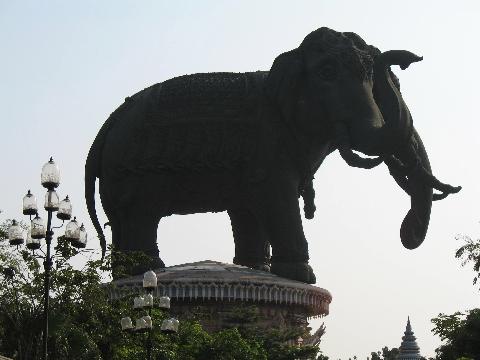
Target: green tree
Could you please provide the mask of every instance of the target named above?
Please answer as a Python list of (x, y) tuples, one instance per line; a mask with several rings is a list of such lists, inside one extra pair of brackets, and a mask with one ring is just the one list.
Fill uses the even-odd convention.
[[(432, 332), (438, 335), (445, 343), (436, 349), (436, 360), (457, 359), (480, 359), (480, 309), (476, 308), (465, 312), (456, 312), (450, 315), (440, 313), (436, 318), (432, 319), (434, 326)], [(475, 273), (473, 284), (476, 285), (480, 277), (480, 239), (473, 240), (470, 236), (461, 236), (456, 239), (462, 239), (465, 243), (455, 252), (455, 257), (461, 260), (461, 265), (464, 266), (471, 264)]]
[(461, 265), (466, 266), (467, 264), (471, 264), (473, 269), (476, 274), (474, 275), (473, 284), (476, 285), (480, 277), (480, 239), (473, 240), (471, 237), (464, 235), (456, 238), (461, 239), (465, 242), (456, 252), (455, 257), (461, 260)]
[(436, 360), (458, 359), (461, 358), (480, 359), (480, 309), (474, 309), (463, 313), (457, 312), (451, 315), (440, 314), (432, 320), (434, 324), (433, 332), (438, 335), (446, 343), (440, 346), (436, 351)]
[(398, 348), (394, 348), (390, 349), (386, 346), (384, 347), (383, 347), (381, 351), (373, 352), (371, 354), (371, 360), (395, 360), (397, 355), (399, 354), (399, 350)]
[[(139, 334), (129, 334), (121, 331), (119, 321), (123, 317), (131, 314), (132, 297), (110, 302), (107, 293), (107, 284), (103, 283), (105, 271), (110, 271), (113, 255), (117, 264), (122, 262), (124, 272), (142, 261), (142, 254), (126, 255), (109, 251), (105, 262), (98, 261), (100, 254), (92, 254), (82, 269), (75, 269), (71, 264), (71, 259), (79, 253), (60, 237), (54, 250), (56, 257), (52, 273), (50, 317), (49, 359), (75, 359), (79, 360), (110, 359), (116, 360), (144, 358), (146, 336)], [(154, 358), (174, 360), (213, 360), (217, 359), (274, 360), (314, 359), (318, 352), (318, 346), (291, 346), (284, 344), (287, 339), (296, 339), (300, 334), (296, 332), (261, 331), (253, 326), (255, 319), (251, 311), (240, 310), (236, 316), (235, 323), (239, 326), (211, 334), (205, 332), (199, 323), (192, 319), (182, 319), (179, 333), (171, 335), (164, 334), (157, 330), (152, 333), (153, 352)], [(39, 360), (42, 336), (43, 297), (43, 271), (39, 260), (26, 250), (19, 252), (11, 248), (6, 240), (6, 229), (10, 223), (5, 222), (0, 228), (0, 354), (22, 360)], [(168, 315), (155, 308), (151, 317), (158, 323)], [(329, 358), (319, 357), (324, 360)]]
[[(96, 332), (98, 325), (116, 309), (109, 305), (101, 285), (100, 261), (88, 260), (83, 269), (74, 269), (69, 260), (79, 252), (68, 245), (60, 236), (54, 249), (55, 263), (51, 273), (50, 317), (49, 358), (54, 359), (74, 358), (79, 359), (98, 359), (105, 345), (104, 335)], [(19, 359), (39, 359), (43, 332), (43, 268), (39, 260), (27, 250), (16, 251), (11, 248), (6, 240), (6, 230), (9, 224), (8, 220), (1, 225), (0, 242), (0, 265), (3, 270), (0, 279), (0, 331), (3, 336), (0, 345), (0, 353)]]

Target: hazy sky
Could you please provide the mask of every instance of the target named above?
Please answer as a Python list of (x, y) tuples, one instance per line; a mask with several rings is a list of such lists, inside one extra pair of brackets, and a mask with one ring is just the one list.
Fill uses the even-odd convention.
[[(315, 220), (304, 220), (305, 233), (309, 241), (311, 262), (317, 276), (318, 286), (328, 289), (334, 295), (329, 314), (324, 320), (328, 329), (321, 346), (324, 353), (335, 359), (356, 355), (362, 358), (383, 346), (398, 347), (409, 314), (423, 354), (432, 356), (440, 341), (432, 335), (430, 319), (440, 312), (448, 313), (479, 306), (479, 292), (471, 284), (473, 273), (454, 260), (454, 250), (461, 245), (454, 237), (462, 233), (474, 236), (480, 233), (478, 149), (480, 145), (478, 111), (480, 3), (475, 1), (202, 1), (20, 1), (0, 0), (0, 103), (2, 174), (0, 178), (0, 220), (21, 216), (21, 199), (29, 187), (40, 200), (44, 193), (39, 181), (41, 166), (53, 155), (62, 172), (61, 196), (69, 194), (77, 217), (86, 223), (90, 236), (90, 246), (98, 247), (83, 199), (84, 162), (90, 145), (105, 119), (128, 96), (150, 85), (179, 75), (199, 72), (268, 70), (276, 56), (297, 46), (309, 32), (324, 25), (339, 31), (354, 31), (381, 50), (407, 49), (425, 57), (424, 61), (413, 65), (406, 71), (394, 69), (401, 81), (403, 94), (428, 151), (434, 172), (441, 180), (465, 187), (461, 193), (434, 204), (429, 232), (423, 245), (415, 251), (405, 250), (400, 243), (399, 226), (409, 207), (409, 199), (396, 185), (384, 165), (369, 171), (349, 168), (336, 153), (328, 158), (316, 175), (317, 209)], [(162, 220), (158, 232), (161, 254), (167, 265), (204, 260), (233, 261), (233, 242), (228, 217), (222, 213), (173, 217)], [(97, 207), (102, 223), (107, 220)], [(322, 321), (314, 321), (312, 327), (317, 328)]]

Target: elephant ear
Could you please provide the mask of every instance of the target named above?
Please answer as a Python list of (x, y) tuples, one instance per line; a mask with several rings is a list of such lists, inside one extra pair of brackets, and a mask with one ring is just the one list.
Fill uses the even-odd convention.
[(266, 81), (265, 89), (267, 96), (276, 108), (281, 110), (284, 120), (291, 121), (294, 115), (300, 80), (304, 69), (302, 52), (298, 49), (294, 49), (278, 56), (273, 63)]

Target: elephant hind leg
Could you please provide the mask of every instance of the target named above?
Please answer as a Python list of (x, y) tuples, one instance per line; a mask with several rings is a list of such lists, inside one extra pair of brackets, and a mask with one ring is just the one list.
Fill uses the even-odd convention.
[(121, 253), (117, 255), (117, 259), (112, 262), (113, 278), (129, 275), (136, 275), (141, 274), (149, 270), (166, 267), (160, 258), (156, 241), (157, 239), (157, 229), (160, 218), (152, 215), (140, 212), (130, 211), (117, 223), (112, 225), (112, 241), (115, 249)]
[(235, 256), (233, 260), (234, 264), (246, 266), (256, 269), (270, 271), (269, 263), (270, 259), (270, 246), (268, 240), (267, 234), (260, 224), (258, 220), (251, 212), (246, 209), (232, 209), (228, 211), (231, 222), (233, 235), (235, 244)]

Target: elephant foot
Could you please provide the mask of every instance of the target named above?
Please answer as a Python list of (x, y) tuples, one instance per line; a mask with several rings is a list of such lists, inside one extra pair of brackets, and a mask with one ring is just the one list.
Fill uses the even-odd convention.
[(165, 265), (163, 261), (158, 257), (152, 257), (147, 260), (132, 267), (132, 274), (130, 275), (138, 275), (143, 274), (148, 271), (157, 269), (161, 268), (165, 268)]
[(271, 272), (279, 276), (290, 279), (310, 284), (314, 284), (316, 282), (316, 278), (312, 268), (308, 263), (302, 262), (279, 262), (277, 263), (272, 263), (271, 268)]
[(254, 269), (266, 272), (270, 272), (270, 266), (267, 264), (254, 264), (253, 266), (249, 266), (253, 269)]
[(165, 265), (163, 261), (158, 257), (154, 258), (152, 258), (150, 265), (152, 270), (155, 269), (161, 268), (165, 268)]
[(270, 272), (270, 268), (269, 264), (264, 261), (250, 261), (240, 260), (235, 257), (232, 262), (237, 265), (245, 266), (253, 269), (268, 272)]
[(141, 262), (131, 261), (124, 259), (114, 259), (112, 262), (112, 276), (114, 280), (126, 277), (143, 274), (148, 271), (166, 267), (164, 263), (159, 257), (152, 257), (144, 256)]

